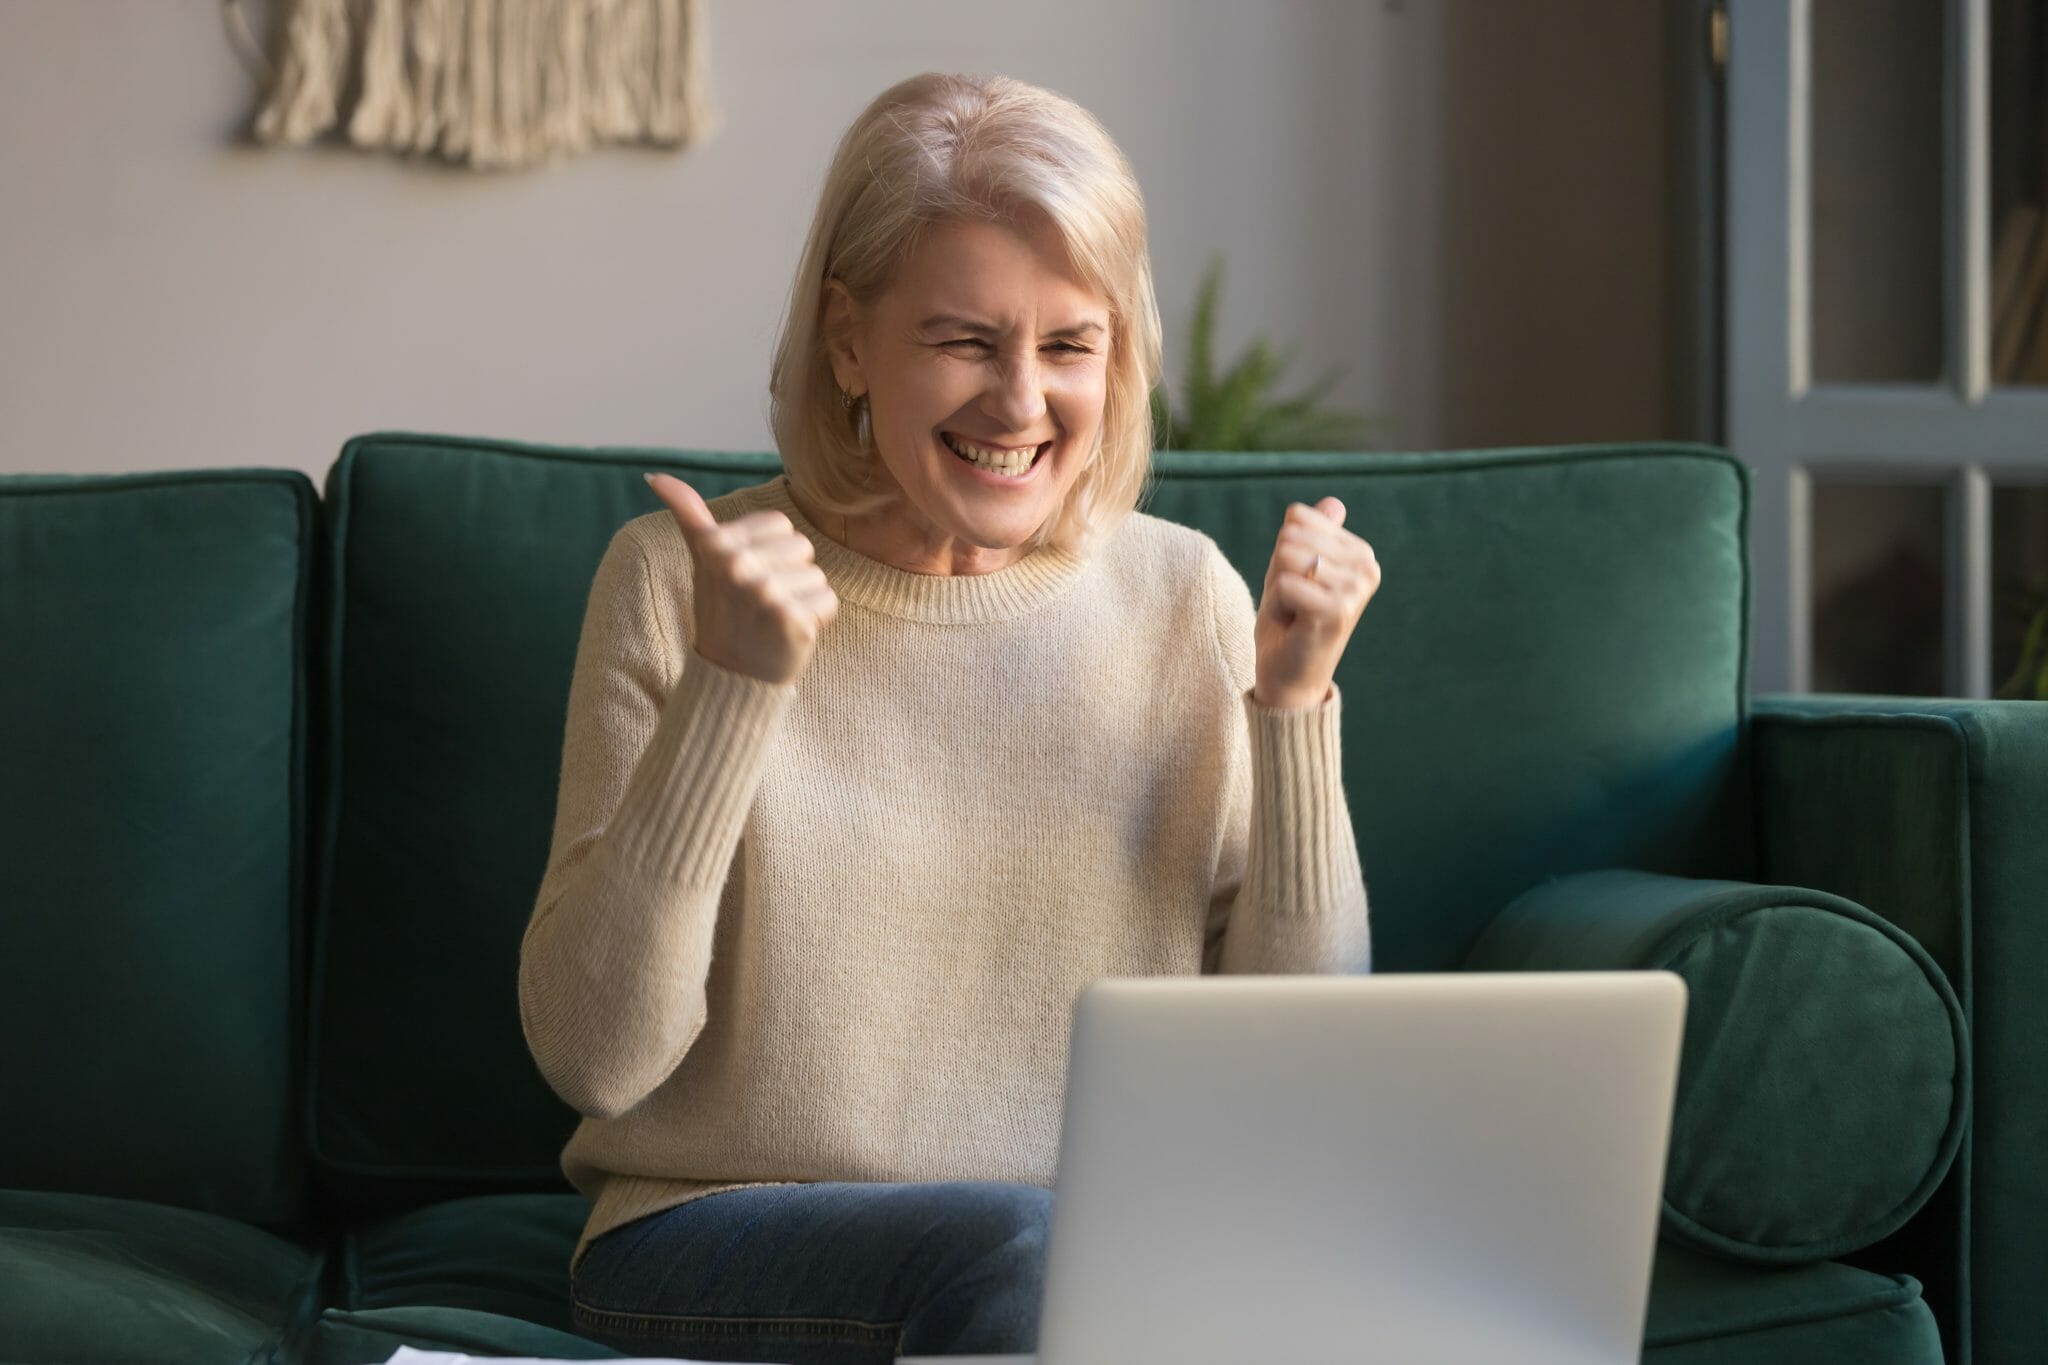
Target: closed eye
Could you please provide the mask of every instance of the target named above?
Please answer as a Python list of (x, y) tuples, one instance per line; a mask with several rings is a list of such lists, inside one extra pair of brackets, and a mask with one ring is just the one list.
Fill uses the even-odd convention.
[[(993, 352), (995, 348), (991, 342), (980, 338), (956, 338), (937, 343), (943, 348), (956, 348), (965, 347), (976, 348), (981, 351)], [(1093, 354), (1092, 348), (1071, 342), (1059, 342), (1045, 348), (1063, 355), (1076, 357)]]

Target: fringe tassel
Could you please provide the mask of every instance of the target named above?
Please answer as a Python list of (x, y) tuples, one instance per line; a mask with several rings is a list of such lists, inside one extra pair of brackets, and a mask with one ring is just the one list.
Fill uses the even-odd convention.
[(346, 137), (359, 148), (438, 155), (480, 169), (530, 167), (577, 154), (602, 141), (690, 147), (715, 132), (699, 0), (280, 0), (289, 7), (278, 74), (254, 125), (259, 139), (271, 145), (300, 145), (338, 126), (355, 59), (354, 106), (346, 118)]
[(713, 131), (714, 117), (706, 91), (706, 75), (699, 0), (658, 0), (659, 30), (655, 46), (655, 96), (646, 124), (647, 139), (664, 145), (685, 147), (704, 139)]
[(406, 70), (406, 20), (400, 9), (400, 0), (374, 0), (365, 33), (361, 72), (361, 91), (349, 124), (349, 137), (358, 147), (401, 148), (410, 143), (413, 108)]
[(582, 152), (590, 145), (589, 121), (583, 116), (586, 94), (586, 32), (590, 10), (585, 0), (553, 0), (548, 31), (552, 35), (545, 48), (543, 138), (551, 155), (570, 155)]
[(410, 96), (413, 113), (413, 134), (408, 150), (419, 152), (432, 150), (446, 123), (439, 90), (448, 78), (452, 46), (448, 32), (448, 15), (454, 7), (450, 0), (421, 0), (410, 8), (407, 18), (407, 44), (413, 56), (413, 83)]
[(468, 82), (467, 116), (468, 132), (467, 158), (472, 168), (484, 169), (501, 165), (498, 149), (496, 110), (496, 78), (498, 70), (496, 0), (470, 0), (465, 71)]
[(336, 118), (350, 47), (347, 0), (295, 0), (286, 26), (284, 46), (270, 100), (258, 115), (255, 126), (256, 135), (266, 143), (299, 146), (333, 126)]
[(718, 131), (719, 122), (711, 90), (708, 53), (700, 0), (683, 0), (682, 20), (677, 42), (680, 58), (676, 68), (677, 88), (674, 96), (680, 103), (680, 122), (676, 146), (689, 147), (706, 141)]
[[(439, 92), (440, 120), (442, 129), (439, 151), (449, 159), (460, 160), (466, 157), (469, 145), (468, 54), (469, 0), (449, 0), (442, 13), (441, 40), (444, 64), (444, 73)], [(415, 148), (422, 152), (435, 150), (432, 143)]]

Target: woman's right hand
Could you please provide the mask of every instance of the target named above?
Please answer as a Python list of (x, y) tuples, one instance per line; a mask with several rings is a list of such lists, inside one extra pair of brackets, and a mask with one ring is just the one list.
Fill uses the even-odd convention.
[(779, 685), (793, 683), (806, 668), (820, 632), (836, 615), (838, 599), (815, 561), (815, 547), (780, 510), (757, 512), (724, 524), (716, 522), (699, 493), (674, 475), (649, 473), (644, 477), (678, 523), (694, 565), (695, 651), (709, 662), (758, 680)]

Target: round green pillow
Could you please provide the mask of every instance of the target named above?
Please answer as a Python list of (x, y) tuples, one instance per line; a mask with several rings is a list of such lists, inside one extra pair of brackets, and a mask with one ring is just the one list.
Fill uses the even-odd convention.
[(1915, 940), (1863, 907), (1825, 892), (1615, 870), (1555, 878), (1517, 898), (1485, 931), (1463, 965), (1474, 971), (1667, 969), (1683, 977), (1690, 991), (1665, 1184), (1662, 1228), (1672, 1240), (1742, 1261), (1773, 1265), (1830, 1259), (1869, 1245), (1897, 1230), (1927, 1201), (1955, 1159), (1970, 1108), (1967, 1029), (1957, 997), (1942, 972)]

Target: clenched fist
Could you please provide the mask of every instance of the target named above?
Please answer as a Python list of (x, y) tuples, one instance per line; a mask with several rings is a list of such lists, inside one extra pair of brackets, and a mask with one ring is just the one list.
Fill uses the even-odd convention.
[(1370, 544), (1342, 527), (1346, 509), (1336, 497), (1324, 497), (1312, 508), (1299, 502), (1289, 506), (1265, 578), (1254, 631), (1256, 665), (1255, 702), (1274, 709), (1291, 709), (1318, 706), (1328, 698), (1336, 666), (1362, 613), (1381, 582), (1381, 570)]
[(694, 566), (695, 650), (704, 659), (735, 672), (777, 685), (795, 682), (807, 665), (820, 633), (836, 614), (838, 599), (815, 561), (815, 547), (780, 511), (757, 512), (721, 525), (695, 490), (673, 475), (648, 473), (645, 478), (680, 526)]

